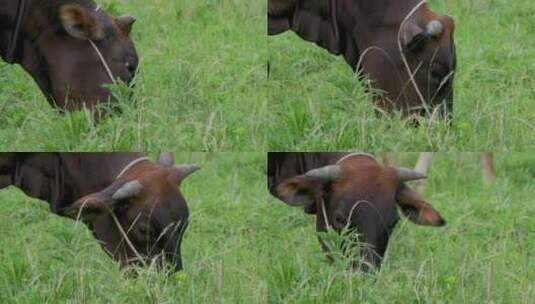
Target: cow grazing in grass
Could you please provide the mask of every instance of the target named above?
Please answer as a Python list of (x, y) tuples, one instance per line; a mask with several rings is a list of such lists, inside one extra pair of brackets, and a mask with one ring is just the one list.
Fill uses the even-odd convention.
[(107, 253), (121, 262), (122, 267), (131, 264), (146, 265), (153, 261), (161, 266), (163, 261), (171, 262), (175, 270), (182, 270), (182, 263), (180, 247), (183, 234), (187, 226), (189, 213), (186, 202), (180, 191), (179, 186), (188, 175), (200, 167), (193, 165), (173, 166), (173, 156), (168, 153), (162, 154), (158, 162), (154, 163), (139, 153), (0, 153), (0, 189), (11, 185), (19, 188), (31, 197), (40, 199), (48, 202), (53, 213), (84, 221)]
[(129, 16), (112, 17), (91, 0), (55, 0), (47, 1), (25, 0), (3, 0), (0, 10), (0, 55), (6, 62), (20, 64), (33, 78), (51, 105), (64, 110), (75, 110), (85, 107), (92, 109), (99, 103), (111, 100), (110, 92), (102, 85), (113, 83), (117, 78), (129, 84), (134, 77), (138, 64), (138, 57), (129, 35), (135, 18)]
[(425, 1), (415, 0), (389, 0), (383, 1), (361, 0), (268, 0), (268, 35), (275, 35), (291, 30), (305, 40), (313, 42), (335, 55), (341, 55), (353, 70), (370, 78), (375, 89), (383, 92), (376, 100), (379, 107), (386, 111), (399, 110), (406, 114), (430, 115), (436, 111), (442, 116), (452, 115), (453, 99), (453, 82), (456, 65), (456, 55), (454, 41), (454, 22), (451, 17), (437, 14), (430, 10)]
[[(418, 193), (412, 190), (405, 182), (425, 178), (425, 176), (413, 170), (404, 168), (386, 167), (379, 164), (372, 155), (357, 153), (283, 153), (268, 153), (268, 187), (272, 195), (292, 206), (303, 206), (305, 213), (316, 215), (316, 231), (325, 231), (330, 228), (338, 232), (345, 231), (354, 236), (356, 232), (358, 241), (363, 246), (357, 254), (363, 259), (353, 259), (352, 266), (365, 271), (370, 269), (379, 267), (387, 248), (389, 237), (399, 219), (398, 209), (411, 221), (419, 225), (440, 226), (445, 225), (445, 221), (437, 211)], [(323, 248), (327, 249), (325, 243), (320, 239)]]

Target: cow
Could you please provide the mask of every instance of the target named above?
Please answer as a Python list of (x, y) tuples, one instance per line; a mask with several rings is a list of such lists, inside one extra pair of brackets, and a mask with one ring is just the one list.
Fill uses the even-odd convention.
[(398, 110), (407, 116), (420, 115), (430, 116), (436, 113), (442, 117), (450, 117), (453, 110), (453, 83), (456, 66), (456, 54), (454, 40), (455, 23), (451, 16), (439, 15), (430, 10), (425, 0), (388, 0), (382, 1), (360, 0), (268, 0), (268, 35), (276, 35), (291, 30), (303, 39), (314, 43), (335, 55), (341, 55), (354, 72), (367, 77), (371, 80), (372, 87), (381, 93), (376, 99), (377, 106), (386, 112)]
[(93, 109), (99, 104), (113, 100), (110, 91), (102, 86), (120, 80), (128, 84), (133, 80), (138, 66), (138, 57), (133, 43), (129, 36), (135, 19), (127, 15), (115, 17), (107, 13), (91, 0), (56, 0), (46, 1), (24, 0), (3, 0), (0, 10), (0, 55), (5, 62), (22, 65), (26, 72), (30, 74), (50, 104), (62, 112), (86, 108)]
[(123, 268), (134, 265), (148, 266), (153, 263), (159, 268), (170, 263), (175, 271), (182, 270), (181, 245), (182, 236), (187, 228), (189, 213), (187, 204), (178, 187), (187, 176), (200, 168), (196, 165), (173, 166), (173, 155), (163, 152), (156, 164), (140, 153), (0, 153), (0, 189), (12, 186), (19, 188), (28, 196), (48, 202), (51, 211), (58, 215), (82, 221), (86, 224), (102, 247), (110, 256), (119, 261)]
[[(389, 238), (395, 226), (399, 220), (398, 209), (412, 222), (420, 225), (441, 226), (447, 224), (438, 212), (417, 192), (411, 189), (406, 183), (407, 181), (423, 179), (424, 175), (411, 169), (382, 166), (371, 154), (357, 153), (305, 153), (269, 152), (268, 157), (268, 189), (273, 196), (291, 206), (302, 206), (307, 214), (316, 215), (316, 231), (321, 232), (331, 229), (339, 233), (348, 233), (359, 241), (353, 244), (359, 258), (351, 257), (351, 268), (366, 271), (379, 269), (387, 247)], [(319, 241), (324, 250), (328, 252), (328, 247), (320, 236)]]

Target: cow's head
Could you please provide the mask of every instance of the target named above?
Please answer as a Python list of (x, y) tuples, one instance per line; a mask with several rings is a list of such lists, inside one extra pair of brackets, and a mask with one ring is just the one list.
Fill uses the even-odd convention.
[(456, 63), (456, 57), (454, 41), (454, 22), (451, 17), (437, 15), (429, 9), (425, 1), (400, 1), (396, 0), (382, 1), (290, 0), (268, 0), (268, 33), (274, 35), (290, 29), (306, 40), (314, 42), (334, 54), (342, 55), (351, 67), (369, 77), (373, 88), (381, 92), (376, 100), (379, 107), (388, 112), (394, 109), (400, 110), (405, 114), (432, 114), (437, 108), (442, 116), (451, 115), (453, 98), (453, 79)]
[[(129, 35), (135, 19), (130, 16), (122, 16), (118, 17), (110, 16), (91, 1), (85, 1), (83, 6), (84, 1), (57, 1), (61, 4), (53, 4), (51, 10), (46, 2), (36, 4), (26, 19), (24, 27), (24, 34), (21, 39), (24, 44), (24, 53), (21, 58), (22, 64), (28, 72), (32, 75), (51, 104), (63, 109), (74, 110), (84, 107), (92, 108), (100, 102), (108, 102), (111, 96), (110, 92), (102, 85), (113, 83), (111, 76), (115, 79), (130, 83), (135, 75), (138, 64), (138, 56)], [(110, 68), (107, 72), (106, 64)]]
[(454, 32), (455, 24), (451, 17), (438, 15), (429, 10), (425, 4), (410, 15), (406, 15), (398, 26), (385, 28), (363, 45), (361, 63), (362, 70), (370, 76), (373, 85), (384, 92), (378, 99), (379, 105), (385, 110), (402, 109), (405, 114), (432, 115), (435, 110), (442, 117), (447, 117), (453, 113), (453, 83), (456, 64), (456, 56), (454, 40)]
[(354, 263), (353, 266), (366, 270), (371, 266), (380, 266), (381, 260), (384, 255), (390, 235), (399, 218), (397, 209), (399, 207), (404, 215), (413, 222), (421, 225), (440, 226), (446, 223), (436, 210), (419, 194), (408, 187), (406, 181), (424, 178), (422, 174), (406, 168), (383, 167), (371, 156), (364, 154), (355, 154), (342, 159), (336, 164), (323, 167), (309, 171), (305, 174), (287, 179), (275, 187), (275, 194), (283, 201), (292, 206), (305, 206), (305, 212), (316, 214), (317, 220), (317, 227), (320, 231), (330, 227), (339, 232), (344, 230), (358, 233), (358, 240), (364, 247), (361, 253), (364, 263)]
[(185, 165), (173, 167), (173, 158), (168, 154), (163, 154), (157, 165), (150, 162), (141, 163), (126, 172), (114, 182), (102, 191), (84, 196), (62, 212), (66, 216), (77, 219), (79, 218), (86, 222), (105, 250), (125, 266), (129, 264), (146, 265), (155, 260), (161, 265), (161, 261), (173, 262), (175, 271), (182, 269), (182, 263), (180, 247), (183, 234), (187, 226), (189, 214), (186, 202), (179, 189), (181, 182), (190, 174), (199, 169), (197, 165)]

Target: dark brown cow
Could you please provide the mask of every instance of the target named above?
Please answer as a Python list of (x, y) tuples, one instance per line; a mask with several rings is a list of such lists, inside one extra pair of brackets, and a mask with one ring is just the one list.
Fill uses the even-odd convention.
[(129, 35), (135, 19), (130, 16), (112, 17), (91, 0), (53, 0), (49, 1), (33, 0), (3, 0), (0, 10), (0, 56), (7, 62), (20, 64), (34, 79), (50, 104), (61, 109), (74, 110), (84, 107), (93, 108), (100, 102), (108, 102), (111, 93), (102, 85), (112, 83), (118, 78), (129, 84), (134, 77), (138, 63), (138, 57)]
[(268, 0), (268, 34), (273, 35), (292, 30), (305, 40), (313, 42), (333, 54), (342, 55), (354, 71), (362, 72), (372, 80), (374, 87), (385, 92), (377, 100), (378, 105), (386, 111), (399, 110), (406, 114), (432, 114), (436, 109), (441, 116), (451, 115), (453, 103), (453, 76), (456, 65), (456, 57), (454, 41), (454, 22), (451, 17), (438, 15), (430, 10), (424, 0), (386, 0), (380, 1), (358, 0)]
[[(357, 232), (359, 244), (365, 245), (360, 254), (364, 259), (354, 259), (351, 266), (365, 271), (375, 267), (379, 268), (387, 246), (389, 237), (399, 219), (397, 206), (411, 222), (422, 225), (441, 226), (446, 223), (436, 210), (418, 193), (410, 189), (404, 182), (426, 177), (410, 169), (403, 168), (385, 167), (379, 164), (373, 156), (360, 153), (347, 154), (339, 153), (268, 153), (268, 189), (275, 197), (292, 206), (303, 206), (306, 213), (316, 215), (316, 231), (326, 231), (329, 227), (340, 233), (346, 229), (350, 232)], [(320, 240), (325, 251), (328, 247)]]
[(18, 187), (28, 195), (48, 202), (52, 212), (75, 219), (81, 219), (86, 223), (107, 253), (121, 262), (122, 266), (133, 264), (147, 265), (150, 261), (157, 261), (159, 266), (163, 260), (173, 262), (176, 270), (182, 269), (182, 263), (180, 247), (183, 234), (187, 226), (189, 214), (187, 204), (179, 189), (181, 181), (200, 167), (193, 165), (173, 166), (173, 156), (167, 152), (160, 156), (158, 163), (154, 163), (139, 153), (0, 153), (0, 189), (12, 185)]

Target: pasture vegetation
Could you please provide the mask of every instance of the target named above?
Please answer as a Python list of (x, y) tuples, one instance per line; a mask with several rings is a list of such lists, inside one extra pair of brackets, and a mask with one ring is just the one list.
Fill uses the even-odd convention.
[(266, 63), (267, 53), (265, 31), (265, 1), (203, 0), (196, 1), (174, 0), (170, 1), (152, 0), (96, 0), (106, 11), (117, 15), (127, 13), (137, 18), (132, 35), (141, 59), (140, 69), (136, 82), (133, 99), (125, 98), (125, 86), (113, 88), (123, 107), (123, 112), (95, 126), (86, 112), (61, 115), (50, 107), (34, 82), (20, 67), (0, 62), (0, 146), (4, 151), (21, 150), (88, 150), (157, 150), (163, 147), (178, 150), (260, 150), (267, 143), (266, 115), (269, 111), (266, 90)]
[(455, 34), (458, 64), (455, 83), (454, 120), (452, 127), (444, 122), (421, 119), (419, 128), (414, 128), (398, 115), (384, 117), (376, 115), (371, 94), (365, 93), (364, 86), (341, 57), (334, 56), (314, 44), (303, 40), (291, 32), (268, 38), (269, 58), (271, 73), (269, 80), (269, 101), (277, 136), (269, 137), (269, 148), (277, 150), (333, 150), (339, 148), (380, 149), (400, 151), (449, 150), (453, 148), (462, 151), (535, 148), (535, 52), (535, 40), (532, 34), (535, 27), (535, 2), (528, 0), (511, 1), (503, 0), (429, 0), (429, 5), (434, 11), (454, 17), (456, 24)]
[[(152, 270), (137, 270), (137, 276), (122, 274), (116, 263), (107, 257), (84, 226), (49, 213), (45, 204), (28, 198), (16, 189), (0, 190), (0, 303), (74, 302), (103, 303), (390, 303), (532, 303), (535, 296), (535, 206), (533, 198), (535, 174), (533, 165), (535, 157), (527, 153), (495, 153), (498, 181), (493, 187), (485, 188), (481, 181), (477, 153), (439, 153), (434, 160), (425, 195), (449, 223), (443, 228), (420, 227), (402, 219), (393, 233), (382, 269), (377, 274), (350, 273), (343, 258), (331, 265), (326, 260), (316, 239), (313, 217), (304, 214), (301, 208), (292, 208), (266, 194), (265, 155), (261, 153), (181, 153), (176, 155), (177, 163), (196, 162), (203, 164), (203, 169), (187, 179), (181, 187), (193, 215), (183, 243), (184, 271), (170, 277)], [(399, 154), (395, 157), (406, 166), (413, 165), (417, 154)], [(334, 243), (341, 239), (329, 235)]]

